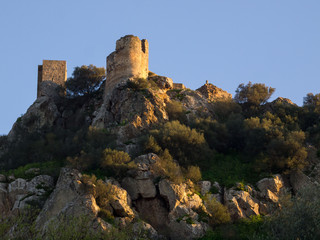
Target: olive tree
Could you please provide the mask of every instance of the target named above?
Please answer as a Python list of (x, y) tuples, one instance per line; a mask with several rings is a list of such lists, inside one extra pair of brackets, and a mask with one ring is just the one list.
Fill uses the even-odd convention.
[(93, 65), (85, 66), (87, 65), (83, 65), (80, 67), (75, 67), (75, 68), (72, 74), (72, 77), (68, 78), (67, 82), (66, 83), (67, 93), (72, 96), (81, 96), (95, 92), (101, 84), (105, 79), (106, 75), (105, 74), (105, 68), (99, 68)]
[(253, 105), (258, 106), (266, 103), (267, 101), (275, 91), (275, 88), (269, 87), (264, 84), (260, 83), (256, 83), (252, 84), (250, 81), (247, 85), (244, 85), (243, 83), (239, 85), (236, 91), (236, 94), (234, 98), (236, 102), (241, 103), (246, 103), (250, 105)]

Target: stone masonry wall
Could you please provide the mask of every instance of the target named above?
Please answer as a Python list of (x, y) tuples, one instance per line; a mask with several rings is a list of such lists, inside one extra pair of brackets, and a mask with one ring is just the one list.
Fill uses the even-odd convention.
[(50, 92), (50, 89), (46, 89), (53, 86), (57, 87), (58, 86), (64, 86), (67, 78), (67, 68), (66, 61), (50, 60), (43, 60), (43, 64), (38, 66), (38, 80), (37, 97), (44, 96), (42, 95), (47, 95), (48, 92)]
[(127, 35), (117, 40), (116, 45), (116, 50), (110, 54), (107, 58), (107, 75), (105, 91), (107, 95), (108, 91), (109, 92), (118, 84), (126, 81), (130, 78), (147, 78), (149, 70), (148, 69), (148, 60), (149, 48), (148, 43), (146, 39), (141, 40), (137, 37), (132, 35)]
[(185, 88), (184, 84), (180, 83), (173, 83), (173, 89), (178, 89), (176, 90), (181, 89), (183, 89), (181, 90), (185, 89)]

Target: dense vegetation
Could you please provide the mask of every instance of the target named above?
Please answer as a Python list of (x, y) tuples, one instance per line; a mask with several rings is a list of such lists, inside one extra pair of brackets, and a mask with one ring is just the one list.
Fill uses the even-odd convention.
[[(271, 103), (267, 102), (276, 89), (260, 84), (254, 84), (250, 82), (246, 85), (240, 83), (233, 101), (211, 102), (215, 114), (206, 118), (199, 117), (193, 118), (186, 118), (187, 112), (180, 101), (173, 101), (166, 107), (170, 120), (164, 124), (156, 126), (148, 132), (143, 132), (139, 138), (140, 144), (138, 154), (153, 152), (159, 155), (161, 160), (158, 170), (160, 175), (176, 182), (182, 182), (187, 178), (197, 182), (201, 179), (216, 181), (227, 187), (233, 186), (237, 182), (254, 183), (263, 177), (276, 173), (288, 173), (293, 170), (305, 170), (308, 166), (308, 152), (313, 148), (320, 156), (320, 94), (308, 94), (304, 99), (304, 105), (300, 107), (280, 99)], [(8, 141), (6, 136), (0, 136), (0, 150), (5, 151), (0, 157), (0, 171), (23, 177), (26, 167), (39, 166), (43, 172), (48, 171), (57, 176), (57, 168), (64, 165), (70, 165), (84, 172), (93, 173), (97, 176), (112, 176), (118, 179), (129, 169), (135, 166), (132, 160), (135, 156), (131, 156), (117, 148), (114, 138), (107, 129), (96, 129), (85, 125), (80, 128), (46, 128), (34, 133), (21, 132), (19, 141), (15, 142)], [(263, 224), (261, 217), (240, 222), (235, 225), (230, 225), (222, 207), (213, 201), (210, 206), (214, 212), (221, 211), (221, 220), (217, 219), (211, 224), (215, 226), (221, 224), (214, 232), (208, 233), (207, 239), (248, 239), (250, 234), (256, 239), (311, 239), (306, 233), (304, 238), (297, 229), (303, 228), (303, 221), (291, 230), (292, 226), (286, 225), (284, 221), (303, 209), (310, 215), (306, 216), (313, 221), (315, 229), (319, 229), (318, 218), (314, 220), (319, 201), (315, 197), (302, 198), (298, 196), (294, 199), (288, 201), (283, 210)], [(105, 77), (100, 69), (91, 65), (75, 69), (72, 77), (67, 81), (67, 91), (76, 99), (93, 93), (101, 83)], [(141, 80), (128, 86), (138, 91), (151, 85)], [(285, 238), (279, 226), (291, 233), (290, 237)], [(235, 234), (230, 236), (224, 236), (225, 229)], [(84, 79), (91, 79), (88, 83), (84, 84)], [(311, 205), (306, 204), (307, 198)], [(95, 184), (100, 183), (95, 178)], [(256, 231), (262, 233), (258, 236)]]

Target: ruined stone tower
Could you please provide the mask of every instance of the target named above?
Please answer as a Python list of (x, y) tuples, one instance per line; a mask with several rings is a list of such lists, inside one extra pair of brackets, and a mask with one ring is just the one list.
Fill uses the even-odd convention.
[(105, 91), (107, 93), (109, 92), (118, 84), (126, 81), (130, 78), (147, 78), (149, 70), (148, 69), (148, 60), (149, 48), (148, 43), (146, 39), (141, 40), (137, 37), (132, 35), (127, 35), (117, 40), (116, 45), (116, 50), (110, 54), (107, 58), (107, 75)]
[(57, 94), (56, 89), (59, 87), (64, 87), (67, 77), (67, 68), (66, 61), (48, 60), (43, 60), (43, 64), (42, 65), (38, 65), (38, 78), (37, 93), (37, 97), (44, 96), (53, 96)]

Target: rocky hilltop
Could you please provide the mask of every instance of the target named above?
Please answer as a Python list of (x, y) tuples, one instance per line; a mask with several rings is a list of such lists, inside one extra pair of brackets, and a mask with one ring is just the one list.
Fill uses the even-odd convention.
[[(303, 194), (305, 189), (318, 189), (320, 163), (315, 142), (315, 126), (310, 133), (309, 145), (304, 144), (305, 134), (301, 129), (307, 129), (313, 115), (308, 115), (307, 121), (298, 120), (304, 113), (287, 98), (277, 98), (274, 102), (262, 104), (266, 99), (257, 104), (232, 99), (232, 95), (208, 82), (195, 91), (173, 82), (171, 78), (155, 74), (148, 69), (148, 41), (129, 35), (117, 40), (116, 50), (107, 57), (107, 77), (100, 87), (87, 94), (65, 96), (64, 82), (53, 83), (43, 77), (41, 84), (41, 93), (24, 115), (18, 118), (8, 136), (1, 136), (0, 155), (0, 210), (1, 216), (0, 223), (4, 226), (0, 233), (6, 239), (34, 238), (49, 239), (53, 236), (61, 238), (70, 232), (69, 239), (88, 237), (92, 239), (200, 239), (221, 226), (242, 224), (262, 216), (270, 216), (288, 206), (283, 200)], [(253, 85), (249, 86), (265, 89), (263, 84)], [(21, 220), (29, 224), (21, 225)]]

